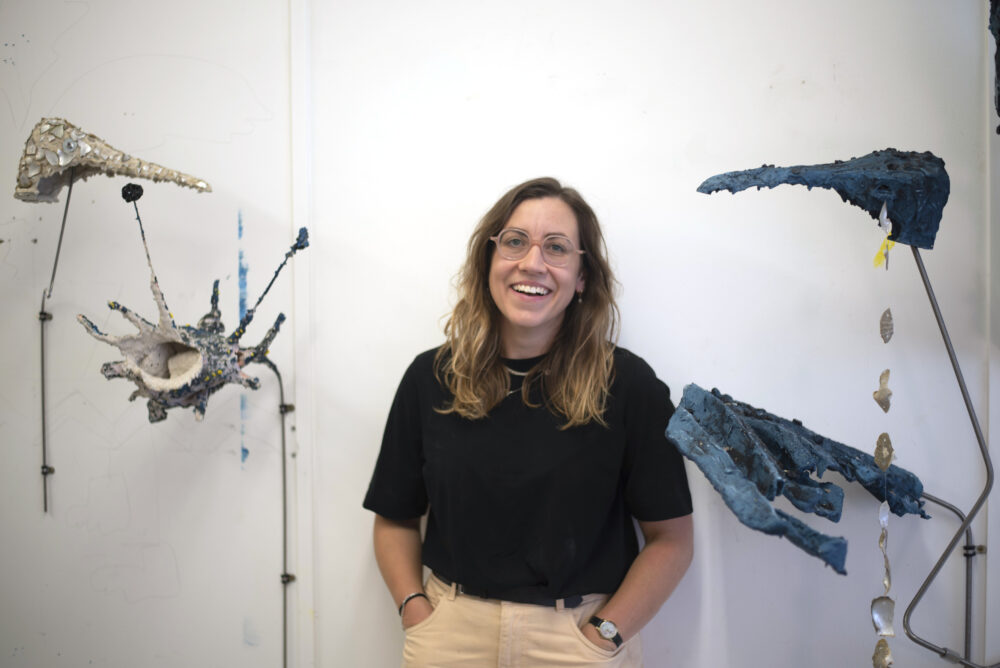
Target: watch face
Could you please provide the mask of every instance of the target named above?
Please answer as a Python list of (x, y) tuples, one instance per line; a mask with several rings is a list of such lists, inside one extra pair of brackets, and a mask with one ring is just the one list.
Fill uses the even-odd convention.
[(612, 640), (618, 632), (616, 625), (612, 622), (604, 619), (598, 627), (598, 631), (603, 638)]

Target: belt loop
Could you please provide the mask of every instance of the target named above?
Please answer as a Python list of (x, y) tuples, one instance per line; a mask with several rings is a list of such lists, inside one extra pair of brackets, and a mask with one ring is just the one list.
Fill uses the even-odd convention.
[(565, 608), (565, 600), (564, 598), (560, 598), (555, 600), (555, 609), (558, 611), (563, 611)]

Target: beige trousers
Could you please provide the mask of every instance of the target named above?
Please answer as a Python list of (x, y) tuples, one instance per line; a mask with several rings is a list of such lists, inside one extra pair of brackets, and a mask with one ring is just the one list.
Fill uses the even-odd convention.
[(446, 585), (432, 575), (426, 583), (425, 590), (434, 608), (431, 616), (406, 630), (402, 664), (404, 668), (554, 668), (576, 666), (598, 666), (606, 668), (642, 668), (642, 653), (638, 633), (613, 652), (597, 646), (585, 637), (580, 629), (603, 604), (608, 596), (600, 594), (585, 595), (582, 605), (571, 609), (516, 603), (459, 594), (455, 585)]

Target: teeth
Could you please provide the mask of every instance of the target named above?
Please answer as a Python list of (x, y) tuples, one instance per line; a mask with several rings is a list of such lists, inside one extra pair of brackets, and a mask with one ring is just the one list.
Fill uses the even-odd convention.
[(539, 286), (521, 285), (520, 284), (512, 286), (514, 290), (524, 294), (539, 295), (545, 295), (551, 292), (547, 289)]

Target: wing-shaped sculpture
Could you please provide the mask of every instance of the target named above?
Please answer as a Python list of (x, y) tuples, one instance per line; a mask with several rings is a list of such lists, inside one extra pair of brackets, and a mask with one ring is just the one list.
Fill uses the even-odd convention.
[(929, 152), (906, 152), (889, 148), (857, 158), (825, 164), (778, 167), (767, 165), (754, 169), (724, 173), (708, 178), (697, 189), (707, 195), (723, 189), (736, 193), (751, 187), (772, 188), (782, 184), (802, 185), (835, 190), (844, 201), (863, 209), (877, 221), (885, 207), (892, 226), (891, 240), (921, 248), (932, 249), (950, 189), (950, 182), (942, 160)]
[(667, 434), (677, 445), (680, 451), (699, 467), (733, 512), (747, 526), (771, 535), (783, 536), (808, 553), (820, 558), (839, 573), (845, 574), (846, 540), (816, 531), (794, 517), (772, 507), (771, 503), (779, 494), (784, 496), (799, 510), (816, 514), (835, 522), (840, 520), (844, 492), (832, 483), (813, 480), (811, 473), (820, 478), (827, 469), (836, 471), (849, 481), (857, 481), (898, 515), (913, 513), (926, 518), (921, 498), (922, 484), (912, 473), (893, 465), (884, 474), (872, 456), (806, 429), (800, 422), (781, 418), (713, 390), (709, 392), (692, 383), (685, 388), (681, 400), (668, 425)]
[(32, 129), (19, 162), (18, 177), (14, 195), (18, 199), (31, 202), (55, 202), (62, 188), (73, 182), (101, 173), (111, 176), (120, 175), (157, 181), (168, 181), (204, 192), (212, 190), (209, 184), (200, 179), (127, 154), (111, 146), (95, 135), (87, 133), (61, 118), (44, 118)]

